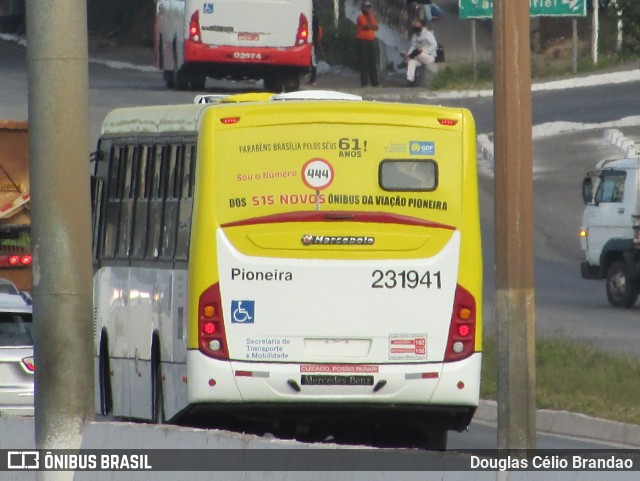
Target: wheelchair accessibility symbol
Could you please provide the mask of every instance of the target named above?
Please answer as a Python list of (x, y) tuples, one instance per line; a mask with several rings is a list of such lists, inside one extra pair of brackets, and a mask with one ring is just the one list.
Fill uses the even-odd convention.
[(255, 301), (243, 300), (232, 300), (231, 305), (232, 316), (231, 323), (242, 323), (246, 324), (250, 323), (254, 323)]

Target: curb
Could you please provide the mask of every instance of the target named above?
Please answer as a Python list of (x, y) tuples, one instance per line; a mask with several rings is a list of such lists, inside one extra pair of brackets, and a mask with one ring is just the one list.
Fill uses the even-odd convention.
[(620, 130), (616, 129), (606, 129), (604, 132), (604, 136), (605, 140), (611, 144), (615, 145), (624, 151), (625, 156), (630, 158), (640, 156), (640, 147), (635, 144), (633, 140), (625, 138), (624, 134)]
[[(543, 409), (536, 412), (536, 432), (541, 433), (552, 434), (579, 438), (609, 443), (613, 444), (618, 447), (633, 448), (640, 448), (640, 426), (591, 417), (586, 415), (564, 411), (556, 411)], [(481, 400), (474, 417), (476, 421), (492, 424), (497, 424), (497, 401)]]

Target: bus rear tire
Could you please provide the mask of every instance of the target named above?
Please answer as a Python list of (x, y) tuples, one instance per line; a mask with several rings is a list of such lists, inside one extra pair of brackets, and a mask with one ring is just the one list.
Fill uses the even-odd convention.
[(174, 81), (174, 76), (173, 71), (169, 70), (164, 70), (163, 73), (163, 78), (165, 82), (166, 88), (170, 90), (173, 90), (175, 86)]
[(298, 90), (300, 86), (300, 77), (296, 74), (272, 74), (264, 77), (264, 87), (266, 91), (274, 92), (275, 93), (290, 92)]
[(159, 367), (155, 371), (154, 375), (153, 388), (153, 397), (152, 416), (152, 420), (154, 424), (163, 424), (166, 422), (164, 410), (164, 399), (163, 392), (161, 371)]
[(201, 91), (205, 90), (206, 78), (207, 77), (200, 76), (196, 76), (192, 78), (190, 82), (190, 86), (191, 90), (200, 91)]
[(173, 83), (175, 90), (183, 91), (188, 90), (189, 84), (188, 80), (185, 77), (177, 68), (174, 68), (173, 77), (174, 78)]
[(159, 341), (155, 335), (152, 344), (152, 422), (156, 424), (163, 424), (166, 422), (164, 406), (163, 384), (161, 363), (160, 358)]
[(108, 356), (108, 340), (105, 332), (102, 334), (100, 345), (99, 367), (100, 415), (107, 416), (113, 412), (113, 406), (111, 382), (109, 357)]
[(173, 80), (173, 88), (180, 91), (187, 90), (189, 86), (188, 80), (178, 65), (177, 45), (174, 40), (173, 49), (173, 69), (172, 74)]
[(447, 446), (448, 434), (448, 430), (443, 428), (435, 428), (419, 434), (420, 439), (418, 443), (417, 442), (419, 448), (426, 450), (445, 451)]

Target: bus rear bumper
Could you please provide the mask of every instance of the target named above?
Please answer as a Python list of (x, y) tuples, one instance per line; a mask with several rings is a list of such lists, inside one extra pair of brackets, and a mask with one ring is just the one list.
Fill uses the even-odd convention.
[(184, 63), (234, 64), (244, 64), (250, 66), (294, 67), (309, 68), (311, 63), (311, 44), (295, 47), (269, 48), (259, 47), (222, 46), (201, 44), (190, 41), (184, 41)]
[[(390, 364), (366, 364), (368, 372), (355, 371), (344, 374), (344, 366), (361, 366), (357, 365), (277, 363), (255, 363), (235, 361), (221, 361), (210, 358), (195, 350), (189, 350), (188, 355), (189, 403), (317, 403), (334, 404), (349, 403), (443, 405), (478, 406), (479, 399), (481, 353), (476, 353), (464, 360), (448, 363)], [(328, 374), (317, 366), (326, 366), (341, 374)], [(309, 385), (309, 379), (304, 379), (305, 375), (320, 376), (312, 380), (320, 384)], [(352, 384), (343, 384), (344, 378), (352, 376), (356, 378)], [(306, 366), (314, 366), (310, 372)]]

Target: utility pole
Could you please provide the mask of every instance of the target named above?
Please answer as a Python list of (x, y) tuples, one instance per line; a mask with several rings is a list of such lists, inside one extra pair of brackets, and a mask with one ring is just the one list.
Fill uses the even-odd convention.
[(599, 4), (598, 0), (592, 0), (592, 39), (591, 50), (592, 62), (595, 66), (598, 62), (598, 58), (599, 50), (598, 52), (599, 36)]
[[(33, 283), (35, 345), (35, 438), (38, 449), (76, 449), (80, 447), (85, 424), (94, 417), (92, 302), (91, 220), (90, 216), (87, 22), (86, 0), (28, 0), (26, 12), (27, 26), (28, 99), (30, 140), (29, 146), (32, 217)], [(46, 479), (72, 479), (72, 472), (46, 472)]]
[(532, 126), (531, 113), (530, 26), (529, 0), (494, 0), (494, 113), (496, 292), (498, 382), (498, 449), (535, 449), (535, 347), (532, 179)]

